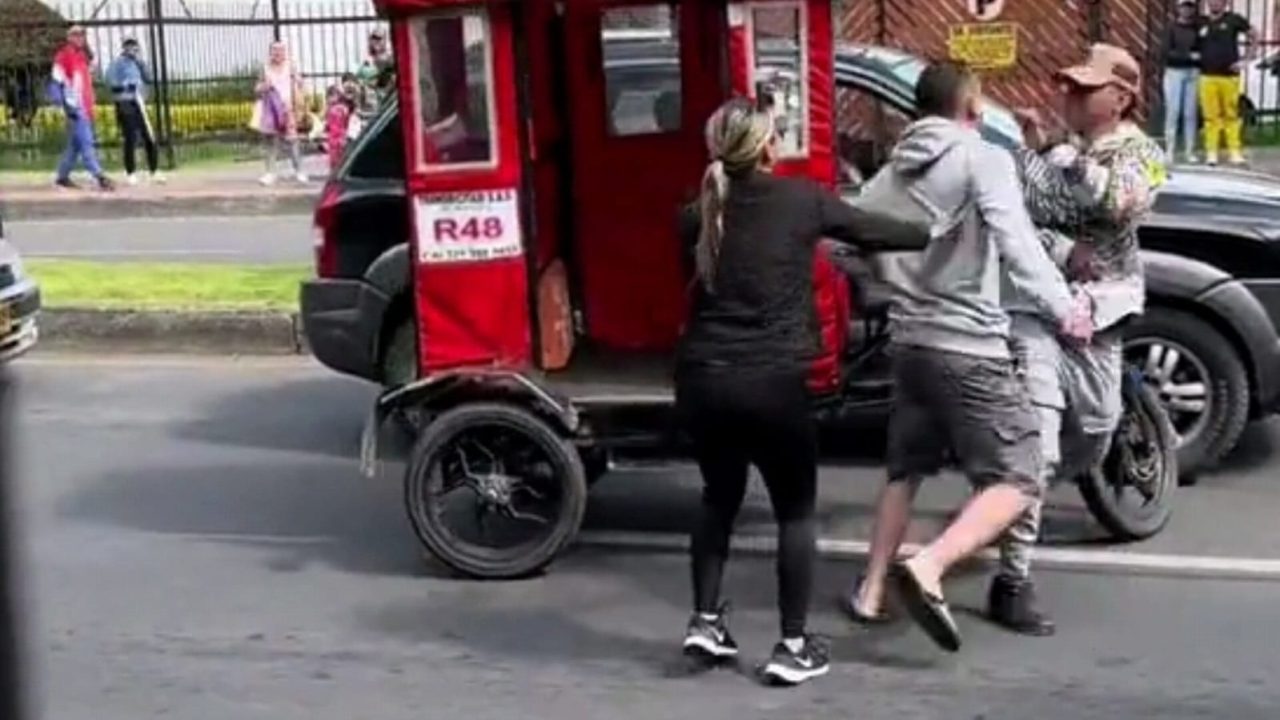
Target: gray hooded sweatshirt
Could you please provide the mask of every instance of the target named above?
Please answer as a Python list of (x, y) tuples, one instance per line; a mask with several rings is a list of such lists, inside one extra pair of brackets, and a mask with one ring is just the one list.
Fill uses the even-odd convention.
[(1045, 316), (1064, 321), (1072, 312), (1072, 297), (1062, 275), (1039, 240), (1024, 205), (1013, 158), (1008, 152), (982, 140), (977, 132), (948, 119), (929, 117), (911, 124), (890, 156), (890, 171), (899, 173), (913, 199), (931, 210), (937, 220), (934, 233), (918, 261), (907, 264), (885, 277), (894, 290), (890, 316), (894, 343), (994, 358), (1009, 358), (1009, 317), (1001, 302), (1002, 276)]

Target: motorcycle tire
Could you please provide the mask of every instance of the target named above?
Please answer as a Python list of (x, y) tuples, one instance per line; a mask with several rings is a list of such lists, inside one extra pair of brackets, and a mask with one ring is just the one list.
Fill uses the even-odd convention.
[[(1140, 374), (1131, 370), (1126, 372), (1123, 384), (1123, 413), (1104, 462), (1079, 476), (1077, 483), (1086, 505), (1094, 517), (1117, 541), (1130, 542), (1152, 537), (1163, 529), (1170, 519), (1178, 486), (1177, 435), (1156, 393), (1142, 381)], [(1133, 504), (1134, 494), (1141, 502)]]
[[(437, 416), (423, 429), (411, 456), (405, 479), (405, 504), (410, 522), (425, 550), (461, 576), (485, 580), (523, 579), (543, 571), (572, 541), (580, 528), (587, 500), (586, 476), (577, 449), (545, 420), (523, 408), (500, 403), (474, 403), (456, 407)], [(520, 471), (493, 465), (497, 457), (493, 452), (472, 453), (472, 458), (480, 460), (475, 469), (479, 474), (492, 473), (522, 482), (528, 477), (542, 476), (540, 491), (555, 499), (552, 517), (543, 517), (544, 532), (530, 540), (502, 547), (487, 545), (459, 532), (445, 516), (445, 504), (451, 491), (441, 485), (447, 482), (444, 463), (452, 456), (461, 456), (460, 447), (466, 439), (496, 430), (521, 439), (539, 455), (535, 466), (523, 466)], [(513, 500), (518, 493), (513, 489), (506, 494)], [(478, 439), (469, 448), (481, 447)], [(459, 489), (470, 483), (454, 483)], [(466, 470), (469, 478), (479, 477)]]

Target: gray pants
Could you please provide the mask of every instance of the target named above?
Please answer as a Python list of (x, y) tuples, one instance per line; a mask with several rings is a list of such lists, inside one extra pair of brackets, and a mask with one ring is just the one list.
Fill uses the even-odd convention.
[(301, 172), (301, 162), (299, 140), (291, 139), (278, 135), (267, 135), (264, 140), (265, 146), (265, 168), (267, 172), (274, 175), (276, 171), (276, 166), (282, 150), (286, 150), (295, 175)]
[[(1040, 424), (1041, 453), (1043, 462), (1040, 478), (1043, 491), (1055, 480), (1073, 478), (1104, 458), (1122, 410), (1120, 383), (1122, 368), (1121, 339), (1118, 333), (1105, 333), (1083, 348), (1063, 346), (1049, 327), (1033, 316), (1013, 315), (1012, 347)], [(1029, 579), (1033, 550), (1039, 536), (1044, 493), (1041, 492), (1034, 503), (1006, 532), (1001, 541), (999, 574), (1012, 580)]]

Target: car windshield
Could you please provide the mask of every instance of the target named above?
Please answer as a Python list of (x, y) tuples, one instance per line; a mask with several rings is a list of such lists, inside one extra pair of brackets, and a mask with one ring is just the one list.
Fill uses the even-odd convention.
[(925, 63), (915, 56), (885, 48), (868, 48), (865, 52), (867, 58), (881, 65), (906, 86), (914, 87), (925, 67)]
[[(866, 58), (879, 65), (891, 76), (907, 88), (913, 88), (926, 66), (926, 62), (915, 56), (888, 48), (876, 47), (869, 47), (864, 50)], [(1022, 134), (1017, 122), (1012, 113), (1005, 107), (988, 99), (984, 99), (982, 112), (984, 124), (990, 132), (986, 134), (989, 140), (1004, 140), (1006, 145), (1020, 145), (1022, 141)]]

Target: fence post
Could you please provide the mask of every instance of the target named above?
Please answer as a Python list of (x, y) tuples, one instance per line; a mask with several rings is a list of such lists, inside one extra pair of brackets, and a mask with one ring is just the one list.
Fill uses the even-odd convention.
[(160, 147), (165, 149), (167, 166), (173, 170), (173, 157), (171, 145), (163, 124), (162, 97), (164, 86), (160, 79), (164, 56), (159, 50), (158, 28), (159, 16), (153, 2), (148, 1), (147, 6), (147, 16), (146, 20), (148, 53), (152, 75), (153, 91), (150, 99), (153, 107), (152, 115), (155, 119), (152, 128), (155, 143)]
[(1088, 11), (1088, 22), (1089, 43), (1095, 43), (1102, 42), (1105, 38), (1106, 33), (1105, 26), (1105, 9), (1103, 5), (1103, 0), (1089, 0)]
[(271, 0), (272, 25), (274, 41), (278, 42), (282, 39), (281, 29), (279, 0)]
[(149, 25), (151, 29), (152, 39), (151, 45), (157, 84), (156, 103), (158, 124), (160, 128), (160, 141), (164, 148), (167, 167), (171, 170), (176, 167), (176, 161), (173, 134), (167, 45), (162, 0), (148, 0)]

